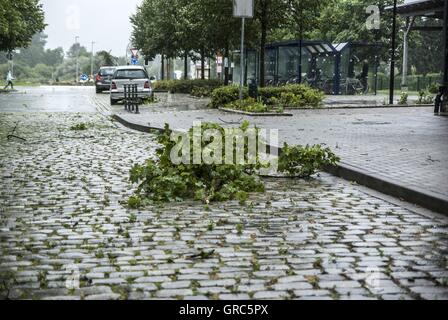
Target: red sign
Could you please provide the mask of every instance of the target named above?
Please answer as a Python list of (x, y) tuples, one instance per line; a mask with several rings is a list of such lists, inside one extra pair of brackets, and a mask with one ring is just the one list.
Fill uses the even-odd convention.
[(137, 56), (138, 52), (138, 49), (132, 49), (130, 50), (132, 54), (132, 56)]

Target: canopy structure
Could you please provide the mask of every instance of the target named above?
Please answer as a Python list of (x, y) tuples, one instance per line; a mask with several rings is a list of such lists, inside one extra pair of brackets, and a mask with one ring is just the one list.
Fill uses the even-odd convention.
[[(376, 92), (377, 71), (379, 62), (377, 55), (381, 44), (373, 44), (357, 42), (349, 42), (337, 44), (333, 44), (326, 41), (310, 40), (289, 40), (267, 44), (265, 54), (265, 77), (266, 85), (279, 85), (289, 83), (305, 83), (322, 90), (329, 94), (337, 95), (342, 94), (352, 94), (364, 92)], [(249, 79), (259, 80), (259, 53), (255, 50), (247, 50), (246, 76), (245, 83)], [(239, 52), (235, 52), (232, 60), (234, 61), (233, 78), (234, 83), (238, 82), (239, 66), (238, 62)], [(356, 80), (356, 76), (361, 77), (362, 74), (364, 79)], [(360, 84), (362, 80), (364, 85)], [(358, 84), (357, 88), (354, 84)]]
[[(423, 16), (432, 18), (443, 19), (444, 5), (445, 0), (415, 0), (410, 2), (403, 4), (397, 6), (397, 13), (402, 16), (407, 17)], [(386, 8), (391, 9), (392, 7)]]
[[(404, 38), (403, 63), (403, 70), (402, 87), (406, 87), (406, 78), (408, 66), (408, 35), (413, 30), (421, 30), (442, 32), (442, 40), (444, 44), (443, 61), (444, 59), (443, 70), (443, 77), (440, 90), (443, 98), (442, 111), (446, 113), (446, 107), (448, 103), (448, 32), (447, 28), (448, 14), (448, 0), (415, 0), (404, 4), (397, 5), (396, 10), (397, 14), (407, 18), (407, 24)], [(442, 19), (442, 26), (414, 26), (416, 16), (417, 17), (424, 17), (428, 19)], [(393, 10), (393, 7), (388, 7), (387, 10)]]

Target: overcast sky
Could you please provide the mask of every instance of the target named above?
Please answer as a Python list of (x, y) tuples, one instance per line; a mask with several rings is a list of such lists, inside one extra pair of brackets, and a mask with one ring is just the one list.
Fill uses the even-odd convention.
[(135, 13), (137, 4), (138, 6), (144, 0), (41, 0), (45, 12), (47, 27), (45, 32), (48, 36), (47, 48), (55, 48), (61, 46), (66, 50), (74, 43), (76, 36), (79, 36), (79, 42), (90, 50), (92, 41), (96, 42), (95, 47), (95, 51), (104, 50), (112, 50), (112, 53), (117, 56), (124, 56), (131, 32), (132, 28), (129, 20), (130, 15)]
[[(124, 56), (131, 32), (131, 25), (129, 19), (130, 15), (135, 13), (137, 5), (141, 4), (143, 0), (41, 0), (45, 11), (47, 27), (45, 32), (48, 36), (47, 48), (54, 48), (62, 46), (66, 52), (70, 46), (74, 43), (76, 36), (79, 36), (79, 42), (90, 50), (92, 41), (96, 42), (95, 47), (95, 51), (104, 50), (112, 50), (112, 53), (117, 56)], [(406, 2), (414, 1), (416, 0), (406, 0)]]

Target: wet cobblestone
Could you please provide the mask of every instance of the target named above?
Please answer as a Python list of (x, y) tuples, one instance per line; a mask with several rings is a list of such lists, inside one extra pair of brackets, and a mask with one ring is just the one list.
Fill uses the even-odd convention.
[[(128, 180), (130, 167), (153, 155), (156, 146), (154, 136), (118, 129), (105, 118), (95, 114), (10, 114), (2, 113), (0, 117), (0, 274), (5, 286), (1, 294), (12, 299), (338, 299), (448, 299), (447, 237), (448, 219), (436, 215), (427, 217), (368, 194), (358, 187), (326, 174), (309, 181), (285, 179), (266, 179), (267, 194), (253, 194), (245, 206), (233, 201), (209, 205), (193, 202), (176, 203), (130, 211), (121, 203), (134, 191)], [(17, 135), (26, 139), (6, 141), (8, 130), (18, 122)], [(70, 125), (87, 122), (89, 129), (85, 131), (70, 131)], [(190, 258), (201, 252), (215, 250), (207, 260)], [(242, 231), (238, 232), (237, 225), (243, 225)], [(216, 226), (210, 231), (210, 221)]]

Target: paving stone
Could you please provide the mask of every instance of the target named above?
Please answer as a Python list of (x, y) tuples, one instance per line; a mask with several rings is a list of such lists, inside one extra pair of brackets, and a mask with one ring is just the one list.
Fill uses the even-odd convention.
[[(250, 210), (234, 201), (212, 204), (205, 211), (202, 203), (187, 202), (133, 210), (125, 208), (121, 202), (130, 196), (135, 189), (129, 182), (129, 171), (132, 166), (152, 156), (157, 146), (153, 135), (127, 131), (115, 128), (97, 114), (70, 113), (52, 114), (37, 113), (31, 114), (1, 114), (0, 121), (11, 123), (21, 122), (21, 133), (29, 143), (12, 143), (5, 140), (7, 126), (0, 125), (0, 203), (6, 209), (0, 220), (0, 271), (16, 271), (18, 283), (11, 291), (11, 298), (20, 299), (25, 297), (38, 299), (60, 298), (120, 299), (114, 288), (119, 288), (131, 299), (206, 299), (210, 298), (231, 299), (283, 299), (287, 298), (320, 299), (336, 299), (334, 289), (341, 299), (366, 298), (395, 299), (420, 297), (424, 299), (444, 299), (448, 293), (443, 284), (448, 275), (445, 265), (446, 239), (448, 219), (428, 213), (423, 215), (369, 195), (358, 187), (324, 173), (311, 180), (265, 178), (266, 194), (250, 194), (255, 209)], [(201, 250), (216, 250), (215, 256), (200, 261), (188, 258)], [(75, 123), (91, 123), (93, 128), (81, 133), (71, 132), (68, 128)], [(68, 291), (66, 279), (78, 275), (83, 288)], [(211, 231), (207, 230), (209, 221), (227, 221)], [(235, 225), (244, 224), (244, 234), (237, 235)], [(366, 281), (373, 271), (375, 278), (372, 285)], [(80, 137), (61, 140), (60, 135)], [(312, 289), (313, 280), (321, 289)]]
[(286, 298), (289, 296), (288, 293), (280, 291), (263, 291), (255, 293), (254, 298), (254, 299), (259, 300), (268, 299), (277, 300), (281, 300)]
[(162, 298), (171, 298), (173, 299), (179, 296), (188, 296), (193, 295), (193, 293), (191, 289), (165, 289), (158, 291), (156, 294), (157, 297)]

